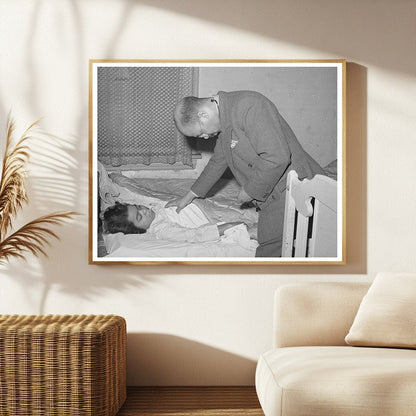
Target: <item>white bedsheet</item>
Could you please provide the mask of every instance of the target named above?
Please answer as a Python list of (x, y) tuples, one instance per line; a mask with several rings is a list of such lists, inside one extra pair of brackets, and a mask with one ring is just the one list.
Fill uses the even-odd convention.
[(126, 235), (121, 233), (113, 234), (108, 234), (103, 236), (107, 249), (110, 254), (106, 257), (113, 258), (124, 258), (129, 257), (135, 260), (144, 260), (149, 257), (153, 259), (159, 257), (165, 259), (173, 258), (178, 261), (178, 258), (206, 258), (212, 257), (217, 259), (221, 257), (225, 258), (254, 257), (257, 244), (255, 240), (250, 240), (246, 229), (244, 225), (239, 225), (226, 231), (221, 240), (209, 242), (195, 243), (182, 242), (163, 240), (157, 239), (150, 235), (146, 234), (137, 235), (133, 234)]

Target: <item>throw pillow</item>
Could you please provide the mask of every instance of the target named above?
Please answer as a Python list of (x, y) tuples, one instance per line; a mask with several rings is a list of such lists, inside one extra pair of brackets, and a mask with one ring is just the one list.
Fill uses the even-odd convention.
[(405, 273), (401, 274), (395, 273), (380, 273), (376, 277), (362, 301), (350, 330), (345, 339), (347, 344), (357, 346), (392, 347), (416, 348), (416, 274)]

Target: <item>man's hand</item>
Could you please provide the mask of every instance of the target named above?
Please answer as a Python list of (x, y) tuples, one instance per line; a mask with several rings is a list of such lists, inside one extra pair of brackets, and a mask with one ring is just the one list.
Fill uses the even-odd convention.
[(177, 207), (176, 212), (178, 213), (184, 208), (192, 202), (197, 196), (191, 191), (189, 191), (185, 196), (177, 198), (168, 202), (165, 206), (167, 208), (175, 206)]
[(242, 222), (230, 222), (218, 225), (217, 226), (218, 230), (220, 235), (223, 235), (225, 231), (233, 227), (244, 223)]
[(238, 195), (237, 200), (240, 203), (244, 203), (249, 202), (253, 200), (253, 198), (247, 194), (243, 188), (242, 187)]

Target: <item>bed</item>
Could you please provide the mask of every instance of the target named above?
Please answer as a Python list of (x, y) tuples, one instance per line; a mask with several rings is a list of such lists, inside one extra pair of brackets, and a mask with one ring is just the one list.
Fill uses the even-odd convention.
[[(233, 179), (228, 180), (224, 179), (219, 181), (210, 193), (207, 198), (194, 200), (209, 222), (220, 224), (226, 222), (240, 222), (244, 223), (227, 230), (220, 240), (194, 243), (190, 242), (182, 242), (158, 239), (150, 234), (108, 234), (99, 232), (98, 245), (99, 256), (108, 259), (125, 258), (138, 259), (163, 259), (222, 258), (253, 258), (258, 244), (255, 238), (250, 238), (256, 235), (256, 228), (259, 215), (253, 207), (244, 209), (236, 202), (239, 189), (237, 182)], [(102, 165), (99, 165), (99, 181), (100, 213), (117, 201), (125, 203), (146, 205), (151, 207), (164, 206), (167, 201), (185, 194), (190, 188), (195, 179), (135, 178), (130, 178), (119, 173), (107, 173)]]
[[(244, 223), (228, 230), (220, 240), (200, 243), (182, 242), (157, 239), (150, 234), (129, 235), (99, 233), (98, 256), (108, 259), (141, 260), (149, 259), (154, 261), (158, 259), (168, 260), (210, 258), (217, 260), (221, 258), (246, 259), (255, 257), (255, 252), (258, 245), (255, 238), (259, 213), (253, 207), (244, 209), (236, 202), (240, 187), (234, 179), (221, 179), (211, 191), (205, 199), (196, 199), (195, 202), (204, 214), (209, 222), (220, 223), (237, 221)], [(300, 181), (294, 171), (289, 172), (287, 181), (285, 219), (283, 234), (282, 258), (332, 258), (337, 256), (337, 193), (336, 164), (332, 163), (326, 167), (327, 176), (317, 175), (311, 180)], [(184, 195), (190, 188), (195, 179), (137, 178), (130, 178), (119, 173), (112, 173), (108, 175), (103, 166), (99, 163), (99, 209), (101, 213), (117, 201), (130, 204), (140, 204), (150, 206), (164, 206), (168, 200)]]
[(319, 258), (329, 258), (336, 257), (338, 249), (337, 242), (338, 235), (337, 228), (338, 219), (337, 198), (337, 181), (328, 176), (318, 175), (311, 179), (299, 180), (296, 171), (289, 171), (287, 179), (284, 228), (283, 234), (282, 257)]

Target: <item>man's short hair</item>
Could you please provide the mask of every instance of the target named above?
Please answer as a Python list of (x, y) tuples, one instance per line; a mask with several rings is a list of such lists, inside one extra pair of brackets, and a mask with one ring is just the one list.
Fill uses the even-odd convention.
[(117, 202), (115, 205), (106, 209), (103, 215), (103, 232), (107, 234), (111, 234), (121, 232), (124, 234), (142, 234), (146, 232), (146, 230), (142, 228), (135, 226), (132, 222), (128, 220), (128, 204), (124, 204)]
[(199, 122), (198, 114), (201, 103), (201, 99), (193, 96), (189, 96), (183, 98), (177, 105), (175, 113), (175, 122), (180, 125), (177, 127), (183, 126), (183, 127), (192, 125)]

